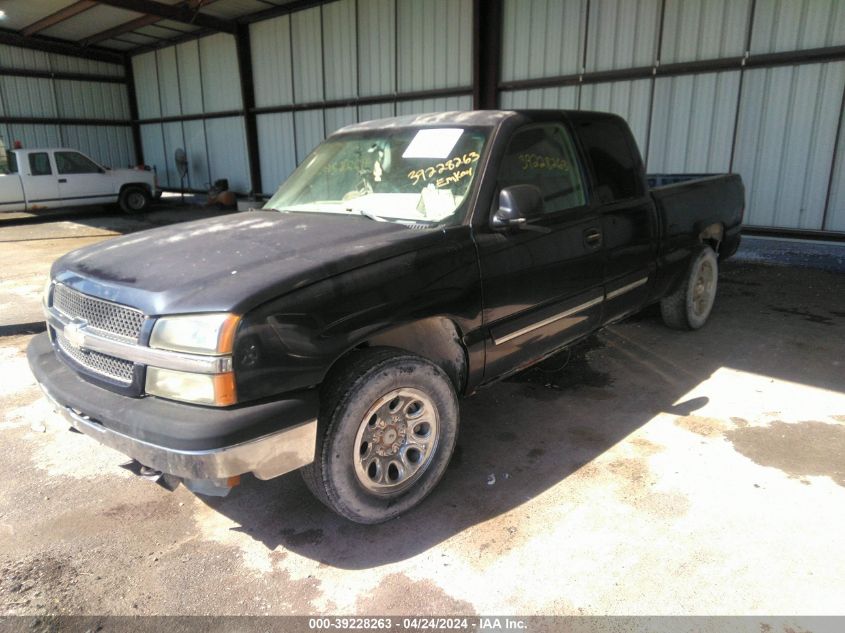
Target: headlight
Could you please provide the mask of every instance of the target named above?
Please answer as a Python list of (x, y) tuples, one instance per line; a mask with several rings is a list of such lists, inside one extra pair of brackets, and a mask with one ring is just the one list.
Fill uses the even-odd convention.
[(239, 316), (226, 313), (203, 314), (160, 318), (155, 324), (150, 341), (150, 347), (192, 353), (216, 355), (231, 353), (236, 329), (239, 322)]
[(151, 366), (147, 368), (145, 389), (146, 393), (170, 399), (199, 404), (204, 404), (216, 406), (228, 406), (236, 403), (236, 395), (234, 377), (233, 373), (215, 374), (199, 374), (159, 368)]

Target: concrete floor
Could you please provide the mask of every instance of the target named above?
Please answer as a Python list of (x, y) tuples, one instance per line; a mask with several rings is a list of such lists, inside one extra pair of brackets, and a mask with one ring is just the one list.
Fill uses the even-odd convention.
[(591, 614), (845, 614), (845, 366), (845, 275), (840, 270), (770, 266), (743, 256), (724, 265), (714, 315), (704, 330), (685, 334), (666, 329), (653, 309), (464, 402), (459, 447), (444, 481), (421, 507), (388, 524), (368, 528), (343, 521), (311, 498), (296, 472), (268, 482), (248, 480), (225, 499), (203, 500), (181, 488), (172, 494), (119, 468), (125, 458), (65, 428), (40, 396), (27, 367), (21, 324), (39, 321), (38, 298), (50, 261), (62, 253), (128, 228), (114, 219), (0, 227), (0, 326), (0, 436), (4, 452), (0, 470), (0, 614)]

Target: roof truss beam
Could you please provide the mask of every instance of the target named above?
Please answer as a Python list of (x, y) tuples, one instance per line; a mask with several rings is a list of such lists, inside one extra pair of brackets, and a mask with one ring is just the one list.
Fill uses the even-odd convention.
[(22, 29), (21, 34), (25, 36), (30, 36), (56, 25), (95, 6), (96, 2), (93, 0), (78, 0), (78, 1), (35, 22)]
[(145, 15), (136, 19), (105, 30), (85, 38), (80, 44), (83, 46), (87, 46), (98, 43), (155, 23), (161, 21), (160, 17), (153, 15)]
[(106, 5), (152, 16), (157, 16), (161, 19), (166, 19), (184, 23), (210, 30), (231, 33), (235, 33), (235, 23), (212, 16), (202, 13), (197, 9), (192, 9), (188, 4), (168, 5), (152, 0), (97, 0), (99, 4)]

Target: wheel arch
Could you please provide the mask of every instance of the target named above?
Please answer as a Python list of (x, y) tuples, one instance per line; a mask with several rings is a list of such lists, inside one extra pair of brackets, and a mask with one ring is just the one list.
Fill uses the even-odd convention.
[(120, 186), (118, 193), (121, 194), (128, 188), (133, 187), (138, 187), (143, 189), (150, 195), (152, 195), (152, 188), (149, 183), (141, 182), (128, 182), (130, 183), (125, 183)]
[(333, 361), (326, 372), (326, 377), (350, 355), (362, 349), (374, 347), (390, 347), (412, 353), (425, 358), (441, 368), (449, 378), (458, 394), (463, 393), (467, 382), (468, 370), (468, 353), (462, 341), (460, 330), (452, 320), (446, 317), (429, 317), (388, 327), (376, 333), (368, 335)]
[(720, 222), (715, 222), (703, 228), (699, 233), (698, 238), (699, 242), (710, 246), (717, 254), (719, 253), (721, 244), (724, 238), (725, 230), (724, 225)]

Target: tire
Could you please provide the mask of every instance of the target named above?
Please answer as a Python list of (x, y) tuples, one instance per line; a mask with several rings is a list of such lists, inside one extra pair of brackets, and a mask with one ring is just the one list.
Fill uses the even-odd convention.
[(139, 213), (144, 211), (149, 208), (151, 201), (150, 193), (142, 187), (138, 186), (127, 186), (120, 192), (118, 202), (121, 209), (127, 213)]
[(662, 299), (660, 304), (662, 317), (665, 324), (673, 329), (686, 330), (695, 330), (701, 328), (707, 321), (711, 313), (717, 291), (718, 273), (718, 258), (712, 247), (704, 246), (693, 258), (685, 279), (676, 291)]
[(459, 420), (458, 400), (453, 385), (443, 370), (426, 359), (394, 348), (371, 348), (349, 354), (328, 376), (322, 393), (315, 461), (301, 470), (305, 483), (318, 499), (338, 514), (356, 523), (375, 524), (389, 520), (419, 504), (433, 489), (445, 473), (456, 443)]

